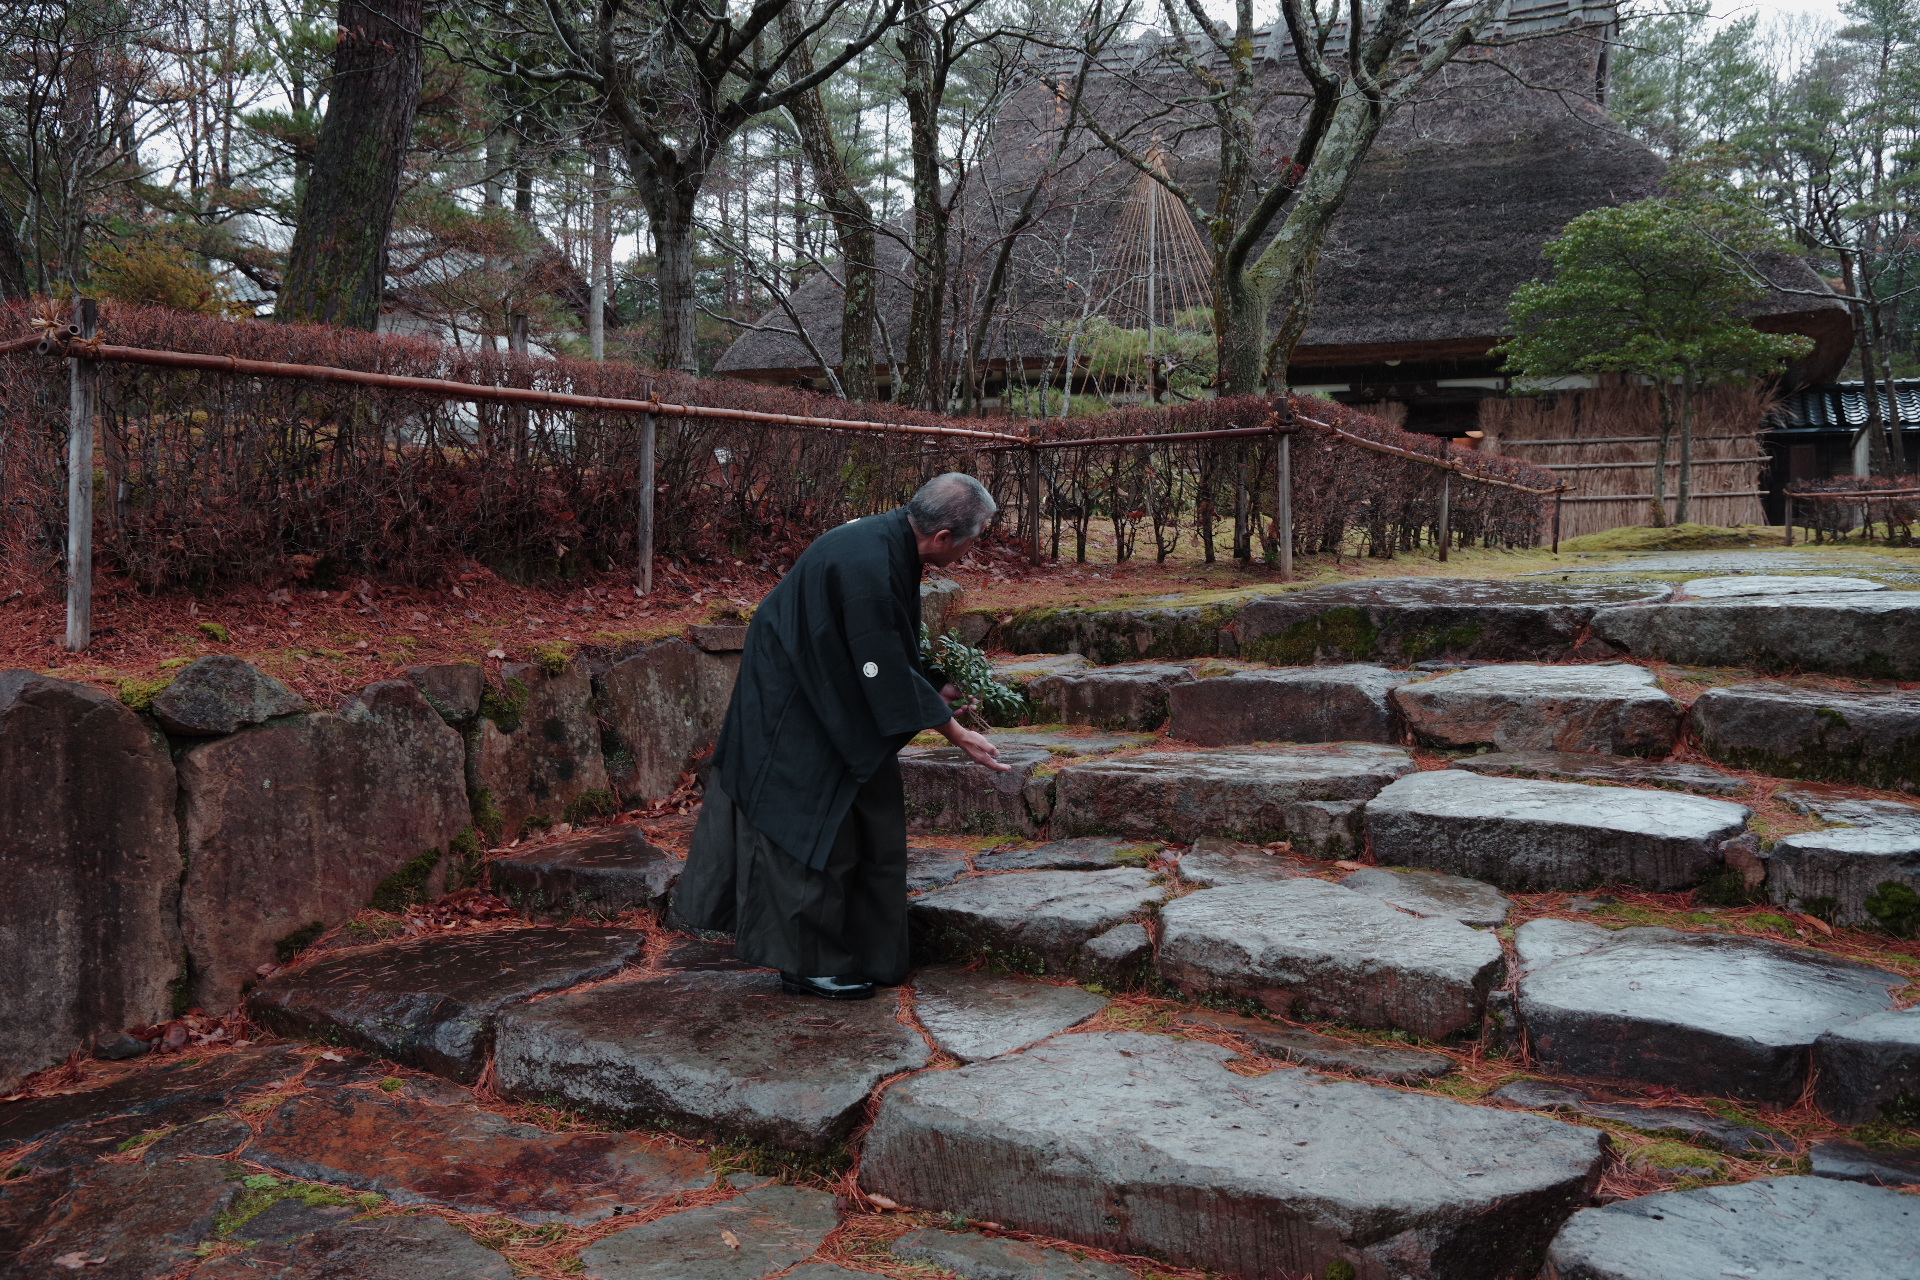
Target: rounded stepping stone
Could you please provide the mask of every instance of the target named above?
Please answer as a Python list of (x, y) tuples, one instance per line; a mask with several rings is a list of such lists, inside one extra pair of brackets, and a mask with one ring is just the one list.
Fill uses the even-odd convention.
[(1920, 1185), (1920, 1150), (1909, 1149), (1904, 1152), (1888, 1152), (1875, 1150), (1860, 1143), (1844, 1139), (1833, 1139), (1814, 1143), (1810, 1151), (1810, 1166), (1812, 1174), (1817, 1177), (1890, 1186)]
[(1195, 680), (1191, 671), (1183, 666), (1164, 664), (1142, 664), (1050, 674), (1033, 679), (1026, 690), (1030, 700), (1047, 710), (1062, 723), (1089, 725), (1105, 729), (1154, 730), (1167, 722), (1170, 691), (1173, 687)]
[(1815, 951), (1748, 937), (1685, 933), (1663, 928), (1606, 929), (1557, 921), (1535, 921), (1521, 927), (1515, 938), (1520, 957), (1519, 1010), (1541, 1067), (1566, 1074), (1641, 1080), (1691, 1093), (1777, 1102), (1796, 1100), (1805, 1083), (1813, 1043), (1823, 1032), (1891, 1006), (1891, 993), (1907, 985), (1905, 977)]
[(1469, 926), (1494, 927), (1504, 924), (1513, 902), (1492, 886), (1480, 881), (1428, 870), (1379, 867), (1354, 872), (1339, 882), (1342, 887), (1362, 893), (1417, 916), (1453, 919)]
[(1104, 870), (1119, 867), (1140, 867), (1153, 860), (1162, 846), (1154, 842), (1127, 841), (1109, 837), (1081, 837), (1052, 842), (1029, 848), (1002, 848), (973, 858), (974, 869), (981, 871), (1049, 870)]
[(920, 971), (914, 978), (914, 1006), (920, 1022), (937, 1047), (966, 1063), (999, 1056), (1067, 1030), (1096, 1015), (1107, 1005), (1105, 999), (1079, 988), (1014, 979), (986, 972), (937, 968)]
[(1170, 695), (1169, 736), (1204, 746), (1221, 746), (1265, 741), (1307, 743), (1353, 741), (1397, 744), (1404, 738), (1401, 717), (1389, 694), (1408, 680), (1408, 673), (1362, 663), (1282, 670), (1248, 671), (1175, 686)]
[(748, 1192), (718, 1205), (680, 1212), (610, 1235), (583, 1250), (581, 1258), (587, 1280), (758, 1280), (812, 1256), (840, 1221), (834, 1197), (824, 1192), (779, 1185)]
[(1855, 1280), (1868, 1276), (1892, 1277), (1914, 1275), (1914, 1257), (1920, 1253), (1920, 1201), (1893, 1191), (1807, 1177), (1787, 1177), (1644, 1196), (1577, 1212), (1552, 1243), (1548, 1265), (1561, 1280)]
[(1358, 1044), (1257, 1018), (1208, 1009), (1192, 1009), (1179, 1014), (1178, 1025), (1224, 1030), (1243, 1037), (1261, 1054), (1315, 1068), (1348, 1071), (1374, 1080), (1410, 1084), (1451, 1074), (1455, 1063), (1444, 1055)]
[(1261, 1280), (1325, 1272), (1340, 1261), (1362, 1275), (1525, 1275), (1562, 1219), (1592, 1193), (1603, 1160), (1604, 1136), (1544, 1117), (1474, 1106), (1411, 1091), (1327, 1079), (1295, 1067), (1248, 1079), (1226, 1069), (1233, 1052), (1212, 1044), (1137, 1033), (1078, 1033), (991, 1061), (902, 1080), (886, 1092), (860, 1166), (862, 1189), (919, 1209), (991, 1220), (1008, 1228)]
[(924, 1262), (969, 1280), (1132, 1280), (1133, 1274), (1124, 1268), (1083, 1258), (1077, 1259), (1067, 1252), (1018, 1241), (975, 1234), (921, 1227), (898, 1238), (891, 1247), (892, 1256), (910, 1262)]
[(647, 940), (639, 931), (585, 926), (503, 930), (411, 940), (302, 967), (269, 980), (250, 994), (248, 1006), (252, 1018), (284, 1034), (351, 1044), (396, 1061), (462, 1081), (475, 1079), (483, 1067), (497, 1017), (503, 1009), (537, 995), (608, 977), (637, 960)]
[(1818, 1075), (1817, 1100), (1822, 1109), (1835, 1120), (1845, 1124), (1860, 1124), (1894, 1118), (1894, 1113), (1909, 1117), (1920, 1102), (1920, 1007), (1902, 1010), (1881, 1012), (1833, 1027), (1820, 1035), (1814, 1046), (1814, 1064)]
[[(1920, 758), (1920, 693), (1896, 690), (1869, 692), (1808, 689), (1780, 683), (1750, 683), (1709, 689), (1693, 702), (1691, 727), (1703, 750), (1718, 761), (1783, 777), (1851, 783), (1893, 789), (1920, 784), (1914, 761)], [(1909, 617), (1910, 643), (1920, 652), (1920, 610)], [(1905, 594), (1920, 605), (1920, 592)], [(1920, 655), (1913, 664), (1920, 672)]]
[(1177, 870), (1181, 882), (1204, 888), (1212, 888), (1284, 881), (1312, 874), (1309, 868), (1294, 859), (1278, 856), (1259, 847), (1213, 837), (1199, 839), (1179, 860)]
[(1901, 679), (1920, 678), (1920, 593), (1904, 591), (1864, 592), (1855, 591), (1691, 601), (1599, 610), (1593, 617), (1593, 635), (1636, 656), (1698, 666), (1734, 666)]
[(970, 760), (958, 747), (904, 747), (898, 755), (910, 828), (978, 835), (1010, 834), (1030, 837), (1038, 833), (1049, 812), (1052, 778), (1038, 771), (1054, 767), (1054, 756), (1044, 748), (1023, 746), (1002, 747), (998, 759), (1010, 768), (1004, 772), (991, 770)]
[(488, 862), (493, 888), (518, 906), (535, 911), (563, 910), (576, 914), (611, 917), (631, 908), (650, 911), (658, 918), (665, 910), (668, 898), (684, 866), (685, 861), (653, 845), (637, 825), (572, 835)]
[(1279, 1014), (1335, 1018), (1368, 1027), (1403, 1029), (1435, 1040), (1477, 1027), (1505, 965), (1498, 938), (1450, 920), (1411, 917), (1380, 901), (1319, 880), (1306, 878), (1229, 890), (1203, 890), (1177, 899), (1161, 909), (1157, 969), (1165, 981), (1194, 997), (1252, 999)]
[(1516, 751), (1484, 753), (1452, 761), (1448, 767), (1486, 775), (1570, 781), (1600, 781), (1641, 788), (1664, 787), (1716, 795), (1743, 795), (1752, 789), (1746, 781), (1704, 766), (1675, 762), (1653, 762), (1589, 752)]
[(1404, 749), (1358, 743), (1255, 749), (1233, 748), (1161, 753), (1088, 761), (1062, 770), (1056, 778), (1052, 831), (1064, 835), (1113, 835), (1189, 843), (1207, 835), (1266, 840), (1285, 838), (1294, 826), (1325, 827), (1327, 813), (1305, 814), (1302, 802), (1367, 801), (1389, 783), (1415, 769)]
[(561, 1103), (622, 1120), (659, 1123), (692, 1136), (751, 1141), (801, 1151), (829, 1151), (851, 1130), (873, 1088), (890, 1075), (926, 1066), (929, 1051), (921, 1035), (897, 1021), (894, 999), (831, 1002), (783, 993), (778, 975), (764, 970), (720, 969), (664, 973), (554, 997), (503, 1012), (496, 1035), (496, 1071), (501, 1090), (510, 1097)]
[(917, 951), (933, 958), (979, 956), (1009, 968), (1032, 973), (1070, 975), (1080, 966), (1082, 949), (1092, 938), (1139, 916), (1166, 897), (1167, 889), (1154, 874), (1138, 869), (1122, 868), (1105, 871), (1071, 872), (1030, 872), (972, 878), (920, 895), (909, 904)]
[(1515, 664), (1482, 666), (1400, 686), (1391, 695), (1412, 731), (1423, 740), (1447, 746), (1491, 745), (1502, 751), (1540, 750), (1662, 755), (1670, 754), (1678, 736), (1681, 706), (1660, 688), (1652, 672), (1642, 667), (1616, 664), (1557, 666)]
[(185, 736), (218, 736), (234, 733), (243, 727), (307, 710), (306, 700), (281, 682), (234, 655), (218, 654), (200, 658), (183, 668), (151, 702), (151, 712), (168, 732)]
[(211, 1258), (193, 1273), (196, 1280), (403, 1280), (513, 1280), (517, 1273), (504, 1256), (479, 1244), (473, 1237), (437, 1217), (423, 1214), (339, 1223), (283, 1241), (266, 1241), (245, 1252)]
[(1685, 596), (1702, 599), (1721, 599), (1760, 596), (1787, 596), (1804, 594), (1887, 590), (1887, 584), (1863, 578), (1824, 576), (1790, 576), (1756, 574), (1693, 579), (1682, 584), (1680, 591)]
[(1414, 773), (1381, 790), (1366, 806), (1366, 827), (1374, 855), (1384, 864), (1431, 868), (1483, 880), (1509, 890), (1581, 889), (1598, 882), (1629, 882), (1665, 892), (1690, 887), (1724, 865), (1726, 845), (1744, 835), (1750, 809), (1732, 802), (1671, 792), (1480, 776), (1453, 769)]

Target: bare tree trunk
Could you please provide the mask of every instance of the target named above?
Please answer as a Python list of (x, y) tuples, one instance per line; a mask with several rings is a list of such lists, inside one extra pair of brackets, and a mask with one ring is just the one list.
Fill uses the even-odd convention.
[(606, 317), (609, 289), (611, 249), (610, 170), (608, 148), (601, 142), (593, 151), (591, 238), (589, 261), (590, 282), (589, 295), (588, 335), (591, 359), (604, 361)]
[(684, 192), (670, 188), (647, 200), (655, 247), (660, 316), (656, 347), (658, 366), (697, 375), (694, 261), (694, 205), (696, 188)]
[(1671, 386), (1664, 380), (1657, 383), (1660, 412), (1660, 432), (1654, 476), (1652, 520), (1653, 527), (1667, 527), (1669, 522), (1666, 504), (1666, 474), (1674, 425), (1674, 407)]
[(911, 407), (941, 410), (944, 386), (941, 365), (947, 267), (948, 212), (941, 199), (939, 118), (942, 90), (940, 68), (936, 65), (935, 34), (927, 0), (908, 0), (899, 44), (905, 63), (902, 92), (908, 111), (913, 203), (913, 289), (904, 362), (897, 399)]
[(30, 295), (26, 265), (17, 240), (12, 210), (0, 199), (0, 302), (26, 300)]
[(281, 320), (325, 323), (370, 330), (377, 326), (386, 275), (387, 243), (418, 102), (422, 76), (422, 0), (341, 0), (331, 91), (275, 312)]

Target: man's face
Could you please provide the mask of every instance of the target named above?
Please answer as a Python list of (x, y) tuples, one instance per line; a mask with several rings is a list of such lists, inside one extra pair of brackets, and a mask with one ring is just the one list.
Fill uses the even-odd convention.
[(920, 558), (924, 566), (935, 567), (945, 567), (963, 558), (970, 549), (974, 539), (955, 540), (951, 530), (942, 530), (930, 536), (916, 534)]

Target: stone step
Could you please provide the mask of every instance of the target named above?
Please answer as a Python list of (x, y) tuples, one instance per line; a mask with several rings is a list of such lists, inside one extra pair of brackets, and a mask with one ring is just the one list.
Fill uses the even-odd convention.
[(918, 972), (913, 979), (915, 1015), (937, 1048), (966, 1063), (1003, 1055), (1077, 1026), (1106, 1008), (1107, 1000), (1077, 987), (1014, 978), (995, 973), (948, 968), (931, 968)]
[(896, 1240), (889, 1249), (893, 1257), (909, 1262), (924, 1263), (969, 1280), (1132, 1280), (1133, 1273), (1123, 1268), (1028, 1243), (964, 1232), (919, 1227)]
[(1084, 952), (1093, 940), (1130, 921), (1137, 921), (1164, 900), (1169, 891), (1162, 877), (1141, 869), (1121, 868), (1103, 871), (1033, 871), (971, 877), (911, 899), (910, 912), (916, 955), (931, 959), (985, 958), (1002, 967), (1042, 975), (1075, 976), (1097, 963)]
[(1194, 892), (1162, 908), (1156, 968), (1167, 983), (1197, 1000), (1252, 1000), (1284, 1017), (1332, 1018), (1366, 1027), (1403, 1030), (1435, 1040), (1478, 1029), (1489, 990), (1499, 982), (1505, 966), (1499, 939), (1450, 919), (1412, 917), (1379, 900), (1317, 879), (1300, 878), (1283, 882)]
[(1859, 592), (1855, 591), (1708, 599), (1600, 609), (1592, 618), (1594, 636), (1634, 656), (1693, 665), (1805, 671), (1909, 680), (1920, 676), (1920, 591)]
[(588, 1246), (580, 1255), (587, 1280), (758, 1280), (786, 1269), (814, 1254), (841, 1221), (834, 1197), (826, 1192), (782, 1185), (764, 1186), (716, 1205), (682, 1211), (614, 1233)]
[(643, 910), (661, 919), (685, 861), (652, 844), (639, 827), (630, 825), (562, 837), (490, 861), (487, 865), (493, 891), (528, 912), (612, 918), (628, 910)]
[(1240, 600), (1186, 604), (1178, 597), (1135, 605), (1029, 609), (991, 628), (991, 641), (996, 647), (1016, 652), (1084, 655), (1097, 664), (1107, 665), (1151, 659), (1164, 660), (1234, 654), (1233, 622)]
[(1376, 867), (1354, 872), (1340, 880), (1341, 887), (1374, 897), (1400, 910), (1418, 916), (1451, 919), (1474, 927), (1499, 927), (1515, 904), (1491, 885), (1479, 881), (1435, 871), (1396, 867)]
[(1911, 1148), (1894, 1151), (1879, 1150), (1847, 1139), (1830, 1139), (1812, 1144), (1809, 1154), (1810, 1171), (1817, 1177), (1892, 1187), (1920, 1186), (1920, 1156)]
[(1155, 730), (1167, 722), (1169, 691), (1195, 679), (1192, 672), (1184, 666), (1165, 664), (1138, 664), (1050, 674), (1033, 679), (1026, 690), (1029, 700), (1057, 722), (1116, 730)]
[(356, 1280), (426, 1280), (429, 1276), (463, 1280), (513, 1280), (518, 1273), (503, 1255), (478, 1243), (472, 1236), (437, 1217), (422, 1215), (362, 1220), (344, 1208), (325, 1215), (309, 1210), (304, 1219), (327, 1222), (316, 1230), (287, 1212), (276, 1213), (282, 1206), (307, 1208), (300, 1200), (282, 1201), (246, 1224), (246, 1238), (259, 1240), (249, 1251), (212, 1257), (193, 1272), (194, 1280), (327, 1280), (332, 1277), (352, 1277)]
[(1559, 1223), (1591, 1194), (1604, 1160), (1605, 1136), (1548, 1119), (1368, 1084), (1332, 1081), (1296, 1067), (1250, 1078), (1228, 1071), (1229, 1049), (1141, 1033), (1072, 1033), (1004, 1058), (900, 1081), (886, 1091), (861, 1164), (862, 1189), (914, 1208), (997, 1222), (1011, 1229), (1263, 1280), (1334, 1274), (1461, 1278), (1532, 1274)]
[(1262, 742), (1402, 742), (1405, 731), (1390, 693), (1411, 678), (1409, 673), (1365, 664), (1342, 665), (1242, 672), (1175, 685), (1170, 692), (1169, 736), (1203, 746), (1221, 746)]
[(1876, 1013), (1827, 1029), (1814, 1044), (1814, 1064), (1818, 1079), (1817, 1101), (1830, 1117), (1846, 1125), (1888, 1121), (1910, 1125), (1920, 1101), (1920, 1008)]
[(1370, 1079), (1411, 1085), (1450, 1074), (1455, 1068), (1454, 1060), (1440, 1054), (1359, 1044), (1269, 1020), (1197, 1007), (1177, 1015), (1174, 1025), (1226, 1032), (1241, 1037), (1259, 1054), (1319, 1069), (1348, 1071)]
[(1886, 583), (1861, 578), (1810, 575), (1797, 577), (1778, 575), (1756, 574), (1700, 578), (1683, 582), (1679, 595), (1700, 599), (1723, 599), (1739, 597), (1797, 595), (1812, 593), (1824, 594), (1860, 591), (1881, 591), (1889, 589)]
[(1920, 1252), (1920, 1201), (1893, 1191), (1810, 1177), (1787, 1177), (1643, 1196), (1577, 1212), (1553, 1241), (1549, 1263), (1560, 1280), (1841, 1280), (1917, 1276), (1914, 1259)]
[(1010, 768), (1002, 773), (975, 763), (957, 747), (904, 747), (899, 754), (909, 828), (974, 835), (1008, 834), (1031, 837), (1038, 834), (1050, 816), (1056, 759), (1045, 747), (1002, 745), (998, 759)]
[(1647, 761), (1586, 752), (1518, 751), (1481, 753), (1452, 761), (1449, 767), (1487, 775), (1562, 781), (1598, 781), (1633, 787), (1677, 789), (1718, 796), (1743, 796), (1753, 789), (1745, 780), (1704, 766), (1672, 761)]
[(1630, 883), (1665, 892), (1691, 887), (1724, 866), (1730, 843), (1752, 858), (1751, 839), (1742, 845), (1749, 809), (1736, 803), (1672, 792), (1481, 776), (1455, 769), (1412, 773), (1380, 791), (1366, 806), (1366, 829), (1374, 856), (1383, 864), (1431, 868), (1480, 879), (1509, 890), (1581, 889), (1604, 883)]
[(1522, 664), (1481, 666), (1399, 686), (1390, 695), (1413, 733), (1425, 741), (1447, 747), (1490, 745), (1500, 751), (1575, 751), (1625, 755), (1669, 755), (1677, 742), (1682, 714), (1679, 704), (1661, 689), (1652, 671), (1637, 666), (1607, 663), (1561, 666)]
[(249, 995), (248, 1011), (257, 1022), (284, 1034), (346, 1044), (459, 1081), (471, 1081), (481, 1073), (501, 1011), (535, 996), (608, 977), (640, 959), (647, 937), (638, 931), (587, 927), (511, 928), (409, 940), (299, 967), (270, 979)]
[(1495, 1090), (1489, 1097), (1531, 1110), (1568, 1111), (1616, 1122), (1647, 1133), (1682, 1137), (1686, 1141), (1731, 1154), (1761, 1153), (1791, 1155), (1797, 1150), (1794, 1141), (1780, 1133), (1734, 1123), (1712, 1112), (1696, 1108), (1594, 1100), (1581, 1090), (1521, 1079)]
[(1775, 843), (1769, 854), (1767, 887), (1773, 900), (1837, 924), (1879, 928), (1903, 936), (1920, 927), (1920, 807), (1893, 800), (1862, 799), (1828, 785), (1810, 783), (1777, 789), (1775, 798), (1798, 810), (1839, 826), (1786, 836)]
[[(1814, 689), (1775, 681), (1724, 686), (1707, 690), (1692, 704), (1691, 729), (1702, 750), (1718, 761), (1783, 777), (1855, 784), (1907, 791), (1920, 787), (1920, 693), (1896, 690), (1869, 692)], [(1920, 611), (1907, 621), (1920, 638)]]
[(1141, 867), (1152, 861), (1163, 847), (1155, 841), (1129, 841), (1112, 837), (1080, 837), (1030, 846), (1004, 846), (976, 856), (971, 860), (975, 871), (1104, 870), (1120, 867)]
[(1177, 873), (1182, 883), (1199, 888), (1231, 887), (1288, 880), (1315, 874), (1310, 865), (1290, 856), (1280, 856), (1259, 847), (1213, 837), (1204, 837), (1178, 858)]
[(1126, 749), (1148, 745), (1155, 741), (1154, 735), (1147, 733), (1098, 732), (1084, 728), (1034, 727), (996, 728), (990, 736), (999, 747), (1035, 747), (1045, 749), (1057, 758), (1085, 757), (1103, 755)]
[(1814, 1044), (1823, 1034), (1892, 1006), (1892, 993), (1906, 987), (1906, 977), (1806, 948), (1742, 936), (1685, 933), (1665, 928), (1606, 929), (1582, 923), (1544, 919), (1525, 924), (1515, 935), (1521, 969), (1517, 1005), (1536, 1059), (1547, 1070), (1573, 1075), (1643, 1081), (1692, 1094), (1791, 1104), (1805, 1088)]

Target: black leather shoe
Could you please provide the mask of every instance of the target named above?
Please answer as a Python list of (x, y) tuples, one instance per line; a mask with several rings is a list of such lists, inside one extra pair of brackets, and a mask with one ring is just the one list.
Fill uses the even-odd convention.
[(806, 977), (782, 971), (780, 975), (784, 989), (787, 993), (808, 995), (831, 1000), (860, 1000), (872, 998), (875, 993), (874, 985), (864, 980), (835, 977)]

